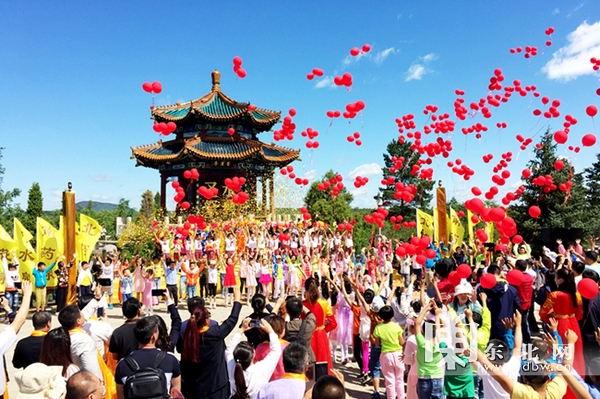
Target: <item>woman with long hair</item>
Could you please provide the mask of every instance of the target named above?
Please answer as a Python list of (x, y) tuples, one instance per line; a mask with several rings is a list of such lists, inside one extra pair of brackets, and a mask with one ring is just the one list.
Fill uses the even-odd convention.
[(260, 322), (260, 329), (269, 335), (269, 346), (270, 350), (264, 359), (255, 362), (255, 348), (248, 342), (240, 342), (243, 333), (249, 330), (252, 319), (246, 317), (238, 333), (232, 337), (227, 347), (225, 355), (227, 359), (227, 365), (232, 395), (232, 399), (254, 399), (262, 387), (268, 383), (279, 361), (282, 351), (278, 335), (274, 331), (270, 323), (263, 319)]
[(198, 306), (192, 309), (191, 316), (185, 330), (183, 341), (178, 342), (177, 347), (181, 354), (182, 392), (186, 399), (230, 399), (230, 386), (228, 378), (224, 339), (232, 332), (238, 322), (241, 309), (239, 285), (234, 290), (234, 303), (230, 316), (220, 325), (210, 326), (211, 313), (206, 307)]
[(580, 373), (585, 373), (586, 368), (585, 366), (581, 336), (578, 320), (581, 320), (583, 316), (583, 310), (582, 299), (577, 290), (573, 274), (569, 269), (561, 268), (556, 271), (554, 278), (557, 288), (555, 291), (549, 293), (543, 305), (540, 310), (539, 315), (543, 322), (548, 323), (550, 318), (556, 319), (558, 323), (557, 330), (565, 343), (566, 341), (565, 335), (568, 330), (573, 330), (579, 338), (574, 345), (574, 357), (573, 368)]
[(306, 280), (305, 285), (306, 297), (304, 304), (316, 318), (316, 327), (311, 340), (311, 346), (315, 355), (317, 362), (327, 362), (329, 371), (332, 367), (332, 360), (327, 333), (337, 328), (337, 322), (335, 317), (328, 302), (320, 298), (318, 284), (317, 280), (312, 277)]
[[(265, 311), (268, 303), (267, 299), (261, 294), (255, 294), (251, 300), (251, 306), (254, 312), (248, 316), (248, 317), (256, 322), (261, 320), (266, 317), (270, 315), (270, 313)], [(264, 337), (262, 337), (258, 328), (250, 328), (246, 330), (245, 329), (244, 333), (248, 342), (255, 348), (264, 341)]]
[(62, 376), (67, 379), (75, 373), (79, 371), (79, 367), (73, 363), (71, 353), (71, 342), (69, 333), (64, 328), (60, 327), (49, 331), (44, 339), (40, 354), (40, 362), (45, 364), (48, 366), (62, 366)]

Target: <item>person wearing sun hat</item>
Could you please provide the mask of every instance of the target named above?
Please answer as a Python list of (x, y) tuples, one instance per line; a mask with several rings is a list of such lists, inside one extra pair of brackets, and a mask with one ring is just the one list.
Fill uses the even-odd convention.
[(48, 366), (42, 363), (34, 363), (23, 370), (15, 373), (15, 377), (19, 390), (19, 394), (16, 399), (55, 399), (64, 398), (66, 394), (66, 381), (62, 376), (62, 366)]

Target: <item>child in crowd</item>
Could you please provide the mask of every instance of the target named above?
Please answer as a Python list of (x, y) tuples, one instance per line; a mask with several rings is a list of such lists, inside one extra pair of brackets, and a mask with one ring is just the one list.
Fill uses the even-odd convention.
[(226, 270), (224, 282), (225, 298), (225, 307), (229, 307), (229, 306), (233, 305), (233, 287), (237, 285), (234, 268), (235, 269), (234, 263), (235, 259), (234, 255), (228, 256), (226, 260), (226, 264), (225, 268)]
[(38, 312), (45, 309), (46, 303), (46, 299), (47, 273), (51, 271), (57, 264), (60, 258), (57, 258), (48, 268), (44, 262), (40, 262), (37, 264), (37, 268), (32, 269), (32, 273), (34, 278), (35, 286), (35, 290), (36, 312)]
[(385, 380), (386, 390), (386, 397), (391, 398), (404, 399), (404, 365), (401, 360), (402, 350), (404, 343), (403, 334), (403, 330), (397, 323), (393, 322), (394, 312), (391, 306), (384, 306), (379, 310), (378, 315), (383, 322), (375, 327), (373, 334), (375, 340), (375, 344), (381, 346), (381, 358), (380, 356), (381, 368)]
[(189, 262), (189, 269), (187, 265), (188, 261), (184, 260), (181, 264), (181, 270), (185, 273), (186, 277), (187, 293), (187, 297), (188, 299), (192, 298), (196, 296), (196, 289), (200, 272), (200, 270), (197, 266), (196, 262), (194, 261)]
[(133, 277), (127, 263), (124, 267), (119, 269), (120, 280), (121, 282), (121, 286), (120, 290), (122, 295), (122, 303), (125, 303), (128, 299), (132, 297), (133, 291)]
[(215, 259), (209, 261), (208, 278), (208, 287), (209, 307), (215, 309), (216, 307), (216, 292), (218, 277), (218, 271)]
[(153, 269), (150, 268), (143, 272), (143, 276), (145, 283), (145, 287), (143, 293), (142, 303), (144, 306), (145, 316), (153, 315), (153, 299), (152, 292), (154, 285), (154, 274)]

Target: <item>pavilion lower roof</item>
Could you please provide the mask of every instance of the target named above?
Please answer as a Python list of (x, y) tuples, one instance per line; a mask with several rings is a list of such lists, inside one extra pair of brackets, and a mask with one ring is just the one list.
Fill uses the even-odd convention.
[(235, 140), (228, 137), (204, 139), (198, 136), (188, 139), (180, 139), (164, 142), (160, 140), (156, 143), (132, 148), (132, 158), (137, 159), (137, 165), (149, 167), (156, 167), (161, 164), (169, 162), (181, 161), (187, 159), (195, 159), (199, 161), (213, 161), (217, 160), (230, 161), (240, 161), (253, 159), (278, 166), (288, 164), (299, 158), (300, 150), (295, 150), (264, 143), (256, 140), (241, 138)]

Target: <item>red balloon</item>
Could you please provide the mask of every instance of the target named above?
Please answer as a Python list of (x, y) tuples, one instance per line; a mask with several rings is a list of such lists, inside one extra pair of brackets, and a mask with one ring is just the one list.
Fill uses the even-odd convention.
[(484, 210), (485, 206), (482, 200), (478, 198), (475, 198), (471, 200), (470, 203), (471, 210), (475, 213), (479, 214)]
[(183, 175), (186, 179), (190, 179), (191, 177), (191, 172), (189, 170), (185, 170), (187, 171), (184, 171)]
[(488, 289), (492, 288), (496, 285), (497, 281), (495, 275), (494, 275), (490, 273), (486, 273), (481, 277), (480, 282), (481, 286), (484, 288)]
[(521, 244), (519, 243), (523, 242), (523, 240), (522, 236), (518, 235), (516, 235), (512, 238), (512, 242), (515, 244)]
[(247, 74), (247, 72), (241, 67), (237, 69), (237, 74), (239, 78), (245, 78)]
[(529, 208), (529, 215), (533, 218), (538, 218), (541, 214), (541, 209), (537, 206), (534, 205)]
[(415, 259), (417, 263), (421, 265), (425, 264), (426, 261), (426, 257), (423, 255), (421, 254), (417, 256), (416, 259)]
[(467, 278), (472, 275), (472, 271), (469, 265), (465, 264), (460, 264), (457, 269), (457, 273), (460, 277), (461, 278)]
[(295, 108), (291, 108), (289, 111), (289, 115), (293, 117), (296, 115), (296, 110)]
[(560, 131), (556, 131), (554, 135), (554, 140), (559, 144), (564, 144), (568, 140), (568, 136), (566, 132), (561, 130)]
[(592, 299), (598, 294), (599, 290), (598, 284), (590, 278), (583, 278), (577, 285), (577, 289), (581, 295), (583, 297), (587, 299)]
[(481, 191), (478, 187), (472, 187), (471, 192), (474, 193), (472, 194), (477, 196), (481, 195), (482, 192)]
[(233, 128), (229, 128), (228, 130), (228, 134), (231, 136), (233, 136), (235, 133), (235, 129)]
[(584, 147), (588, 147), (592, 146), (596, 143), (596, 139), (597, 140), (595, 135), (590, 133), (591, 134), (587, 134), (582, 137), (582, 144)]
[(187, 209), (186, 210), (190, 208), (190, 203), (186, 201), (180, 204), (183, 209)]
[(451, 271), (448, 276), (448, 279), (451, 284), (455, 286), (459, 285), (461, 282), (461, 278), (456, 271)]
[(559, 171), (563, 169), (564, 167), (565, 166), (563, 161), (561, 160), (557, 160), (556, 162), (555, 160), (554, 166), (555, 170)]
[(162, 92), (162, 85), (160, 82), (156, 81), (152, 83), (152, 91), (156, 94), (158, 94)]
[(177, 125), (172, 121), (167, 123), (167, 129), (169, 132), (173, 132), (177, 129)]
[(362, 51), (366, 53), (370, 51), (371, 47), (369, 44), (364, 44), (362, 48)]
[(350, 50), (351, 57), (352, 56), (356, 56), (360, 53), (360, 49), (356, 47), (355, 47)]
[(591, 117), (593, 117), (597, 114), (598, 110), (596, 106), (594, 105), (589, 105), (586, 109), (586, 114)]
[(235, 56), (233, 59), (233, 65), (239, 67), (242, 65), (242, 58), (238, 56)]
[(144, 82), (142, 86), (142, 87), (144, 91), (149, 93), (152, 92), (152, 83), (148, 82)]
[(508, 272), (506, 276), (507, 281), (512, 285), (519, 286), (523, 281), (523, 274), (520, 270), (514, 269)]

